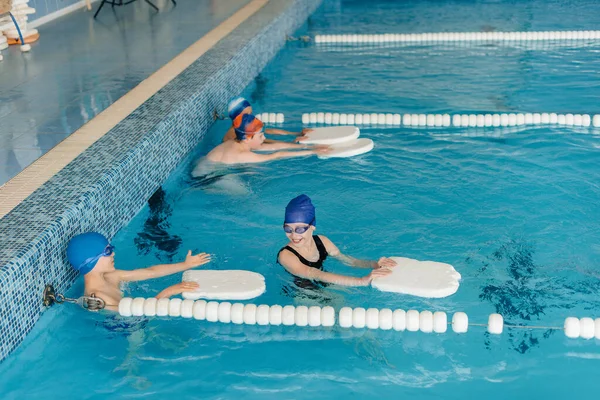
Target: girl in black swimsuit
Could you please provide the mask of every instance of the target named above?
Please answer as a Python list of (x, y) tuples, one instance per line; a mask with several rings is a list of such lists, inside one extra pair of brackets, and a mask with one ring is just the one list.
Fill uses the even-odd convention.
[[(278, 252), (278, 262), (289, 272), (296, 277), (298, 286), (303, 287), (307, 284), (313, 285), (312, 281), (331, 283), (347, 286), (368, 286), (373, 278), (391, 273), (390, 268), (396, 265), (393, 260), (383, 257), (377, 261), (361, 260), (342, 254), (336, 246), (325, 236), (313, 235), (316, 224), (315, 209), (309, 197), (305, 195), (300, 195), (290, 201), (286, 208), (284, 230), (289, 240), (288, 244)], [(325, 272), (323, 268), (323, 263), (328, 255), (333, 257), (352, 267), (373, 269), (367, 276), (360, 278)]]
[[(315, 268), (319, 270), (323, 271), (323, 263), (327, 257), (328, 253), (324, 245), (319, 236), (315, 235), (311, 237), (314, 241), (318, 251), (319, 256), (318, 260), (313, 262), (306, 259), (290, 246), (286, 246), (278, 251), (278, 260), (281, 252), (285, 250), (289, 251), (297, 257), (301, 263), (311, 268)], [(328, 286), (326, 283), (316, 284), (312, 281), (307, 279), (296, 276), (294, 276), (294, 282), (296, 286), (303, 289), (317, 291), (322, 287)], [(292, 293), (291, 289), (283, 290), (288, 294)]]

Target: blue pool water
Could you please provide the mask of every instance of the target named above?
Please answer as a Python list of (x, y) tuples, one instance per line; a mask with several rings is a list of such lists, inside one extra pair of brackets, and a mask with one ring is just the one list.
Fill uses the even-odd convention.
[[(566, 316), (598, 316), (600, 280), (599, 172), (600, 132), (589, 129), (547, 128), (491, 129), (375, 127), (362, 129), (362, 135), (376, 141), (375, 151), (361, 157), (335, 160), (299, 159), (237, 169), (216, 184), (206, 185), (188, 177), (195, 161), (219, 142), (228, 122), (216, 122), (208, 136), (132, 222), (115, 237), (117, 267), (134, 268), (183, 259), (187, 249), (215, 254), (211, 269), (250, 269), (266, 276), (267, 292), (254, 302), (268, 304), (319, 304), (443, 311), (466, 311), (472, 322), (486, 323), (488, 314), (499, 311), (510, 324), (561, 325)], [(510, 330), (493, 337), (474, 326), (464, 335), (314, 328), (234, 326), (179, 319), (122, 320), (63, 306), (48, 311), (24, 344), (0, 366), (0, 387), (6, 399), (40, 396), (45, 393), (61, 393), (63, 398), (197, 398), (292, 399), (398, 397), (460, 399), (482, 396), (490, 399), (563, 398), (567, 396), (590, 396), (600, 388), (596, 375), (600, 356), (599, 341), (567, 340), (561, 332)], [(361, 48), (321, 47), (291, 41), (245, 92), (258, 111), (285, 112), (287, 129), (300, 129), (300, 113), (320, 110), (339, 112), (551, 112), (596, 113), (600, 43), (561, 45), (542, 50), (507, 45), (365, 47)], [(450, 262), (463, 276), (459, 291), (449, 298), (430, 300), (378, 292), (372, 289), (329, 287), (318, 292), (284, 293), (293, 281), (275, 262), (276, 253), (286, 242), (281, 226), (285, 203), (302, 192), (311, 196), (317, 208), (318, 233), (327, 235), (344, 252), (363, 259), (391, 255)], [(591, 29), (600, 17), (599, 6), (592, 2), (367, 2), (326, 2), (297, 35), (321, 33), (573, 29)], [(177, 276), (129, 285), (128, 295), (151, 296), (181, 278)], [(329, 271), (358, 275), (364, 273), (327, 260)], [(83, 291), (81, 281), (70, 293)]]

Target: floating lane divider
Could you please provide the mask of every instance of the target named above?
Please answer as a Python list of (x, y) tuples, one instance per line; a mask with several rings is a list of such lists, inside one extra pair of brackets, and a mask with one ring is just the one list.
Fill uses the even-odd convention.
[(429, 33), (407, 34), (347, 34), (325, 35), (315, 35), (314, 42), (318, 44), (335, 43), (354, 44), (375, 43), (430, 42), (500, 41), (511, 42), (536, 41), (563, 41), (600, 39), (600, 31), (547, 31), (525, 32), (449, 32)]
[(302, 124), (352, 125), (394, 125), (440, 127), (496, 127), (532, 125), (562, 125), (567, 126), (600, 127), (600, 114), (591, 116), (587, 114), (526, 113), (478, 114), (408, 114), (374, 113), (356, 114), (314, 112), (302, 114)]
[(256, 117), (260, 120), (265, 123), (276, 123), (280, 124), (284, 123), (285, 119), (284, 114), (282, 113), (261, 113), (256, 115)]
[[(140, 298), (123, 298), (119, 304), (119, 314), (124, 317), (154, 316), (163, 317), (180, 317), (213, 322), (254, 325), (331, 327), (336, 325), (336, 313), (334, 307), (263, 305), (197, 300)], [(343, 307), (339, 310), (337, 322), (341, 328), (374, 329), (430, 333), (446, 333), (449, 324), (455, 333), (466, 333), (470, 326), (486, 327), (489, 334), (501, 334), (504, 328), (556, 330), (563, 330), (567, 338), (600, 339), (600, 319), (567, 317), (563, 326), (540, 326), (506, 325), (501, 314), (490, 314), (487, 324), (470, 323), (467, 314), (463, 312), (455, 312), (450, 323), (445, 312), (438, 312), (396, 309), (358, 308)]]

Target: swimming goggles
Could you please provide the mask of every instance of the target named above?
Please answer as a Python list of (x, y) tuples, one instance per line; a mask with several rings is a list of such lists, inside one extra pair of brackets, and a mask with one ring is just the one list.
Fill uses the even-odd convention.
[(283, 228), (284, 230), (287, 234), (292, 234), (290, 233), (294, 232), (298, 234), (302, 234), (306, 232), (314, 222), (314, 218), (309, 225), (303, 226), (299, 226), (295, 228), (292, 228), (291, 226), (284, 224)]
[(81, 267), (82, 267), (89, 264), (94, 264), (102, 257), (107, 257), (111, 256), (114, 252), (115, 247), (109, 244), (108, 244), (105, 248), (102, 253), (97, 256), (86, 259), (81, 265)]
[(250, 139), (256, 135), (258, 135), (262, 133), (264, 133), (264, 129), (261, 128), (258, 132), (246, 132), (236, 128), (233, 129), (237, 132), (235, 133), (240, 133), (244, 135), (244, 139), (248, 138), (249, 139)]

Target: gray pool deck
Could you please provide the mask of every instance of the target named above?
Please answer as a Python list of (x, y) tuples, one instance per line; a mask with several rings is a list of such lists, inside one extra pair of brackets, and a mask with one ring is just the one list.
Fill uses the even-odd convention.
[[(82, 9), (43, 25), (39, 28), (41, 39), (32, 45), (31, 53), (22, 53), (16, 45), (2, 51), (5, 60), (0, 61), (0, 185), (4, 184), (25, 168), (104, 110), (173, 58), (245, 5), (250, 0), (179, 0), (174, 7), (170, 1), (156, 0), (161, 12), (156, 12), (142, 0), (123, 7), (105, 6), (95, 21), (92, 13)], [(96, 1), (94, 11), (99, 6)]]

